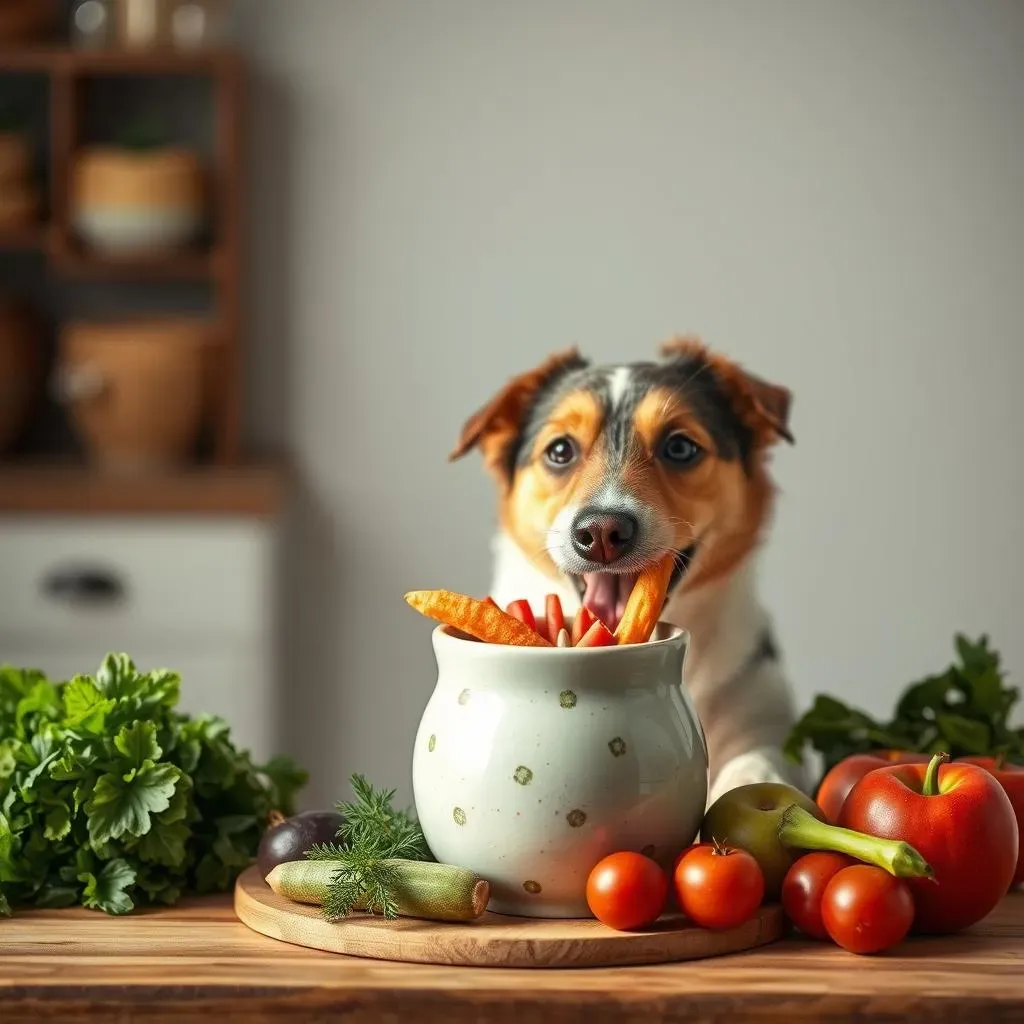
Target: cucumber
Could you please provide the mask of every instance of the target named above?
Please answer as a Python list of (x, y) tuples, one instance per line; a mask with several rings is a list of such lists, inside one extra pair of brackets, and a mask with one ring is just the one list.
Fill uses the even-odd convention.
[[(468, 869), (444, 864), (390, 858), (385, 863), (394, 869), (397, 877), (394, 896), (400, 916), (440, 921), (471, 921), (483, 915), (490, 897), (490, 884)], [(331, 882), (344, 865), (339, 861), (323, 860), (319, 861), (296, 861), (280, 864), (271, 870), (266, 880), (273, 892), (297, 902), (322, 906)], [(356, 909), (366, 909), (364, 905), (357, 904)]]

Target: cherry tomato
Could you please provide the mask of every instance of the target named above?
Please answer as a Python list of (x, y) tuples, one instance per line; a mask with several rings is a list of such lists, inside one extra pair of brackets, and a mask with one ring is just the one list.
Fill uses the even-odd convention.
[(619, 852), (607, 856), (594, 867), (588, 878), (586, 890), (587, 902), (594, 916), (603, 923), (618, 930), (641, 928), (654, 922), (663, 911), (668, 893), (668, 879), (661, 867), (650, 858), (636, 852)]
[(764, 877), (758, 862), (748, 852), (715, 843), (697, 845), (685, 851), (677, 863), (674, 875), (675, 888), (680, 907), (687, 916), (699, 926), (717, 930), (734, 928), (751, 918), (764, 898)]
[(839, 945), (852, 952), (862, 954), (877, 953), (899, 943), (907, 934), (914, 919), (914, 902), (907, 884), (880, 868), (863, 863), (841, 869), (826, 886), (821, 905), (821, 916), (829, 936)]
[(829, 937), (822, 920), (821, 909), (822, 898), (827, 885), (838, 872), (857, 863), (853, 858), (835, 852), (812, 852), (795, 861), (786, 873), (781, 890), (781, 901), (786, 914), (795, 926), (807, 936), (826, 941)]

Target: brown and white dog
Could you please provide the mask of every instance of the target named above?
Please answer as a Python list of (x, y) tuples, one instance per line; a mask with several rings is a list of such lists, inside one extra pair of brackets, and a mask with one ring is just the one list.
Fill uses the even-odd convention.
[(640, 569), (673, 551), (677, 565), (662, 618), (687, 629), (692, 637), (685, 668), (686, 682), (707, 735), (711, 765), (710, 802), (729, 789), (751, 782), (785, 781), (802, 786), (802, 776), (781, 757), (781, 746), (794, 718), (793, 703), (766, 611), (759, 602), (755, 584), (755, 554), (769, 522), (775, 492), (767, 470), (768, 450), (781, 438), (789, 441), (790, 392), (760, 380), (693, 339), (676, 338), (662, 348), (662, 362), (593, 367), (572, 348), (511, 381), (465, 424), (452, 460), (478, 446), (500, 489), (500, 528), (494, 542), (495, 561), (491, 595), (501, 605), (525, 596), (537, 612), (548, 592), (558, 592), (567, 614), (583, 603), (614, 630)]

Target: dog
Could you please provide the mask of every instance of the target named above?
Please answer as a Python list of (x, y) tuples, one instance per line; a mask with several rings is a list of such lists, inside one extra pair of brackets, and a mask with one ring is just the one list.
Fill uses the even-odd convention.
[(568, 615), (583, 603), (614, 631), (641, 568), (671, 552), (676, 558), (662, 619), (686, 629), (691, 636), (684, 669), (685, 681), (703, 727), (709, 751), (709, 804), (729, 790), (748, 783), (784, 782), (804, 789), (802, 771), (785, 760), (780, 749), (794, 721), (794, 703), (769, 615), (758, 599), (755, 558), (771, 517), (776, 492), (767, 468), (770, 449), (780, 440), (794, 443), (789, 424), (792, 396), (788, 389), (762, 380), (692, 337), (675, 337), (662, 347), (660, 361), (595, 367), (571, 347), (514, 379), (466, 421), (450, 460), (479, 449), (499, 488), (499, 528), (493, 543), (492, 598), (501, 606), (526, 597), (534, 609), (543, 609), (545, 594), (557, 592)]

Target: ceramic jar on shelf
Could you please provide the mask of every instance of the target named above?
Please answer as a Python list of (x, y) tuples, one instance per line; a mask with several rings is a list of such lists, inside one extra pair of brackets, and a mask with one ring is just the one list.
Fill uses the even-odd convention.
[(170, 45), (182, 49), (194, 49), (207, 48), (223, 41), (228, 9), (227, 0), (116, 0), (115, 39), (119, 46), (134, 49), (146, 49)]
[(202, 232), (205, 219), (205, 183), (202, 162), (196, 153), (180, 147), (135, 148), (96, 145), (78, 153), (74, 169), (72, 218), (76, 235), (90, 247), (116, 257), (156, 257), (170, 254), (192, 244)]
[(54, 380), (55, 397), (67, 408), (70, 421), (91, 460), (101, 468), (121, 473), (166, 469), (188, 461), (193, 454), (203, 422), (211, 364), (216, 339), (214, 326), (209, 321), (182, 317), (111, 322), (83, 322), (67, 324), (60, 337), (58, 366)]

